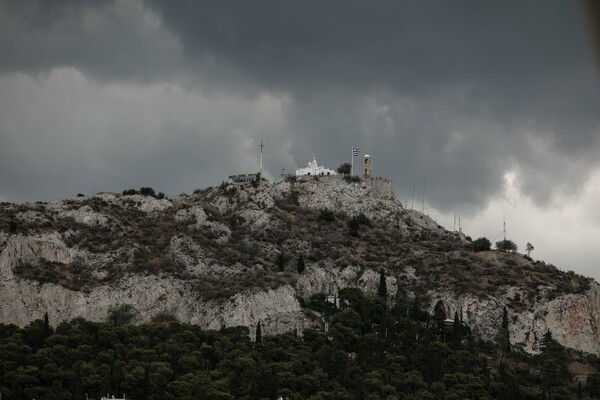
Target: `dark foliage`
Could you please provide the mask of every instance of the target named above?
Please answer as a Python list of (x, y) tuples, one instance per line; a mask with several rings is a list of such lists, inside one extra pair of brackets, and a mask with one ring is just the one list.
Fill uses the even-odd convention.
[(361, 181), (360, 177), (358, 176), (354, 176), (346, 175), (345, 174), (344, 179), (347, 183), (357, 183)]
[(286, 262), (285, 257), (283, 253), (279, 253), (277, 260), (278, 269), (280, 272), (285, 270), (285, 263)]
[(90, 322), (79, 318), (59, 324), (55, 330), (45, 330), (43, 320), (34, 321), (25, 328), (0, 324), (0, 390), (7, 399), (28, 400), (32, 398), (61, 399), (99, 398), (104, 395), (125, 393), (127, 398), (140, 399), (314, 399), (520, 399), (561, 398), (571, 399), (578, 391), (583, 398), (600, 394), (600, 374), (589, 375), (587, 387), (573, 383), (566, 367), (568, 356), (562, 349), (551, 346), (536, 356), (519, 355), (518, 362), (509, 352), (502, 359), (488, 358), (495, 350), (493, 345), (475, 341), (456, 312), (452, 326), (444, 325), (440, 329), (430, 315), (407, 313), (407, 304), (401, 302), (391, 309), (378, 297), (368, 295), (357, 289), (340, 290), (341, 310), (327, 305), (324, 295), (314, 296), (309, 303), (320, 304), (331, 324), (327, 333), (319, 329), (306, 329), (301, 337), (293, 335), (263, 336), (260, 322), (256, 327), (256, 342), (251, 342), (248, 327), (223, 328), (219, 331), (205, 331), (196, 326), (177, 323), (117, 326), (112, 324)]
[(123, 195), (137, 195), (137, 194), (145, 196), (153, 197), (159, 199), (164, 199), (166, 195), (162, 192), (156, 193), (154, 189), (150, 187), (142, 187), (138, 190), (134, 189), (127, 189), (122, 192)]
[(261, 325), (259, 320), (256, 327), (255, 338), (256, 343), (261, 343), (263, 342), (262, 335), (262, 330)]
[(9, 222), (9, 232), (12, 233), (16, 233), (17, 231), (18, 226), (17, 222), (14, 219)]
[(480, 237), (473, 242), (473, 251), (477, 252), (484, 251), (489, 251), (491, 248), (491, 243), (488, 239), (484, 237)]
[(512, 241), (507, 239), (505, 240), (499, 241), (495, 243), (496, 249), (500, 251), (511, 252), (516, 252), (518, 248), (516, 244)]
[(337, 172), (340, 174), (344, 175), (348, 175), (351, 173), (351, 169), (352, 167), (350, 163), (343, 163), (337, 168)]
[(153, 197), (156, 197), (156, 194), (153, 188), (149, 187), (141, 187), (139, 191), (140, 196), (141, 195)]
[(304, 258), (302, 254), (300, 254), (298, 258), (297, 269), (298, 273), (302, 273), (305, 269), (305, 263)]
[(387, 297), (387, 285), (385, 272), (383, 268), (380, 271), (380, 277), (378, 289), (378, 296), (384, 299), (388, 298)]
[(134, 319), (137, 314), (133, 305), (129, 304), (122, 304), (122, 305), (110, 308), (108, 314), (107, 321), (111, 323), (116, 326), (124, 326), (129, 324)]
[(333, 211), (325, 209), (321, 209), (319, 213), (319, 220), (330, 222), (335, 221), (335, 214)]

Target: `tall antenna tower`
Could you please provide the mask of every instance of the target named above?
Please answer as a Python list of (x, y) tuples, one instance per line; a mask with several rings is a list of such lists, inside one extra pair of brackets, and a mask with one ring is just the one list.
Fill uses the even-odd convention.
[(259, 173), (262, 179), (263, 161), (263, 149), (264, 145), (263, 140), (261, 137), (260, 146), (260, 166)]
[(505, 243), (506, 241), (506, 225), (505, 214), (505, 210), (503, 207), (503, 237)]
[(414, 209), (414, 198), (415, 190), (415, 186), (413, 183), (412, 192), (411, 211), (412, 210)]

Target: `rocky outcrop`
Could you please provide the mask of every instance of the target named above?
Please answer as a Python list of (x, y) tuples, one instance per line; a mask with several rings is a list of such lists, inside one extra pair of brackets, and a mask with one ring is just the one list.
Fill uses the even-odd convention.
[[(523, 344), (525, 351), (534, 352), (539, 350), (540, 341), (546, 332), (550, 331), (555, 339), (564, 346), (586, 352), (600, 354), (600, 332), (598, 328), (600, 321), (600, 285), (593, 283), (587, 292), (579, 294), (568, 294), (548, 301), (542, 300), (530, 303), (518, 310), (508, 306), (509, 322), (509, 336), (512, 344)], [(507, 290), (507, 294), (503, 296), (489, 296), (485, 297), (470, 295), (456, 295), (450, 291), (438, 292), (431, 292), (426, 295), (431, 298), (430, 307), (431, 313), (439, 303), (445, 311), (447, 318), (453, 318), (455, 312), (462, 314), (464, 322), (468, 324), (477, 335), (488, 340), (493, 340), (498, 333), (502, 319), (503, 308), (512, 302), (511, 291)]]
[(370, 218), (379, 219), (391, 218), (402, 211), (402, 204), (395, 196), (392, 185), (389, 181), (381, 179), (365, 179), (350, 185), (343, 176), (321, 176), (316, 179), (312, 177), (298, 177), (294, 180), (277, 182), (272, 188), (273, 195), (283, 197), (291, 193), (297, 193), (300, 206), (316, 209), (343, 210), (350, 215), (363, 213)]
[[(95, 196), (79, 196), (44, 204), (2, 206), (0, 217), (19, 223), (17, 232), (0, 229), (0, 322), (24, 325), (48, 312), (52, 324), (78, 317), (99, 321), (105, 319), (110, 308), (122, 304), (133, 304), (138, 312), (137, 322), (146, 322), (161, 314), (171, 315), (181, 322), (194, 323), (208, 329), (242, 325), (249, 327), (252, 335), (259, 321), (265, 334), (297, 331), (324, 324), (317, 313), (303, 309), (301, 303), (317, 293), (337, 294), (344, 287), (356, 287), (371, 293), (377, 292), (381, 267), (387, 270), (388, 302), (393, 305), (398, 292), (426, 300), (430, 311), (440, 304), (449, 319), (457, 311), (478, 336), (491, 340), (497, 335), (504, 306), (508, 308), (511, 343), (521, 343), (526, 350), (535, 352), (544, 333), (549, 329), (560, 344), (579, 350), (600, 354), (600, 286), (594, 282), (584, 290), (548, 295), (553, 289), (532, 278), (527, 290), (524, 283), (491, 285), (491, 290), (456, 290), (451, 286), (427, 281), (429, 274), (442, 269), (451, 261), (462, 264), (501, 266), (512, 261), (515, 269), (535, 268), (529, 261), (494, 253), (462, 262), (460, 249), (466, 242), (464, 236), (446, 231), (431, 219), (414, 210), (405, 210), (394, 195), (391, 184), (383, 179), (348, 182), (342, 177), (315, 177), (269, 183), (224, 185), (171, 201), (138, 195), (128, 196), (106, 193)], [(75, 269), (88, 279), (85, 284), (78, 284), (79, 275), (60, 277), (69, 281), (69, 286), (60, 280), (50, 281), (23, 273), (24, 267), (42, 269), (49, 265), (55, 268)], [(349, 236), (343, 212), (351, 216), (362, 213), (378, 224), (362, 239)], [(216, 286), (240, 288), (226, 296), (205, 296), (203, 283), (207, 281)], [(296, 254), (314, 253), (302, 273), (296, 271)], [(335, 211), (333, 221), (322, 221), (318, 215), (321, 210)], [(378, 240), (386, 240), (386, 232), (399, 239), (384, 246), (376, 247)], [(275, 259), (284, 253), (289, 260), (278, 266)], [(319, 230), (312, 238), (305, 237), (310, 228)], [(169, 269), (161, 270), (159, 261), (169, 265)], [(301, 225), (303, 216), (313, 225)], [(332, 248), (330, 239), (344, 248)], [(529, 270), (522, 275), (530, 279), (533, 273)], [(252, 283), (241, 285), (249, 276)], [(530, 297), (532, 286), (538, 294)], [(109, 279), (118, 272), (118, 279)]]

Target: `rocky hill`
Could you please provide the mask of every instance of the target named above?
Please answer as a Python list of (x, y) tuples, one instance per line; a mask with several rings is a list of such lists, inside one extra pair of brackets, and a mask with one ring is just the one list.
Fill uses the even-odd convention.
[[(0, 322), (24, 325), (48, 312), (51, 324), (81, 316), (91, 320), (105, 320), (110, 308), (128, 303), (136, 306), (138, 322), (174, 319), (212, 329), (240, 325), (255, 327), (259, 321), (265, 334), (302, 330), (310, 326), (322, 326), (324, 322), (319, 313), (303, 307), (315, 293), (335, 294), (343, 287), (358, 287), (369, 292), (377, 291), (382, 268), (386, 272), (389, 303), (402, 299), (430, 311), (436, 309), (450, 319), (457, 311), (476, 334), (485, 339), (493, 339), (499, 330), (504, 306), (508, 309), (510, 342), (522, 344), (526, 350), (535, 351), (547, 329), (560, 344), (579, 350), (600, 354), (600, 288), (595, 281), (516, 254), (491, 251), (473, 252), (471, 242), (461, 234), (447, 231), (417, 211), (404, 209), (395, 197), (391, 183), (384, 180), (355, 180), (338, 177), (314, 177), (269, 183), (224, 184), (170, 200), (147, 196), (104, 193), (93, 196), (80, 195), (47, 203), (0, 205)], [(302, 256), (306, 268), (298, 273), (298, 257)]]

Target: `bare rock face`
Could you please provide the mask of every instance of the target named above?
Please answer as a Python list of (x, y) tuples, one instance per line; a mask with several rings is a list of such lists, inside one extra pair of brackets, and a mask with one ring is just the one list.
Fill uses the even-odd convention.
[[(537, 352), (543, 335), (549, 330), (555, 340), (564, 346), (590, 353), (600, 354), (600, 333), (598, 329), (600, 322), (600, 285), (594, 282), (587, 292), (580, 294), (568, 294), (549, 301), (538, 301), (528, 304), (525, 309), (519, 310), (508, 307), (509, 319), (509, 335), (512, 344), (523, 344), (525, 350), (529, 352)], [(509, 290), (508, 295), (500, 297), (490, 296), (486, 298), (470, 295), (456, 295), (451, 292), (432, 292), (427, 294), (431, 298), (430, 309), (431, 313), (437, 305), (444, 309), (447, 318), (453, 318), (455, 312), (462, 314), (464, 320), (478, 336), (488, 340), (493, 340), (498, 333), (502, 319), (503, 308), (510, 303), (511, 297)]]
[[(125, 196), (122, 196), (111, 198), (117, 204), (126, 205), (130, 205), (135, 208), (145, 213), (160, 212), (172, 207), (172, 203), (166, 199), (157, 199), (153, 197), (149, 196), (139, 195), (129, 195)], [(104, 198), (111, 199), (110, 195)]]
[(58, 214), (60, 218), (72, 218), (78, 223), (92, 227), (102, 227), (106, 226), (108, 222), (108, 217), (100, 213), (95, 212), (91, 207), (86, 205), (74, 210), (63, 211)]
[[(326, 265), (311, 265), (299, 278), (296, 287), (297, 292), (299, 296), (305, 299), (309, 299), (313, 294), (322, 293), (336, 295), (340, 289), (350, 287), (359, 288), (367, 293), (376, 293), (379, 286), (380, 276), (378, 272), (353, 266), (348, 266), (341, 269), (334, 266), (325, 264)], [(386, 278), (386, 284), (388, 289), (391, 294), (388, 298), (389, 302), (393, 302), (397, 288), (397, 279), (391, 275)]]
[(315, 179), (311, 177), (307, 178), (297, 177), (296, 181), (284, 181), (276, 183), (272, 190), (274, 194), (283, 197), (289, 193), (297, 192), (300, 206), (315, 209), (344, 210), (350, 215), (356, 215), (363, 212), (368, 218), (382, 219), (392, 217), (402, 210), (401, 202), (395, 197), (391, 183), (387, 180), (367, 179), (356, 182), (347, 182), (342, 176), (322, 176)]
[[(95, 287), (88, 291), (74, 291), (53, 283), (41, 283), (17, 277), (12, 270), (19, 264), (43, 260), (68, 264), (76, 257), (55, 234), (37, 237), (13, 236), (0, 255), (0, 322), (24, 325), (37, 318), (42, 318), (45, 312), (49, 313), (51, 323), (56, 324), (61, 321), (81, 317), (97, 321), (105, 320), (111, 307), (122, 304), (133, 304), (138, 312), (138, 322), (148, 322), (158, 314), (167, 313), (184, 322), (198, 324), (208, 329), (242, 325), (253, 327), (260, 321), (266, 333), (291, 332), (309, 327), (313, 318), (302, 311), (293, 286), (283, 286), (275, 290), (259, 291), (251, 290), (236, 294), (231, 299), (200, 301), (185, 281), (164, 276), (147, 276), (131, 275), (119, 281), (118, 285), (103, 285)], [(188, 259), (189, 264), (194, 264), (205, 274), (215, 274), (223, 272), (201, 265), (199, 259)], [(173, 251), (181, 253), (183, 244), (175, 242)]]
[[(252, 336), (259, 321), (265, 334), (300, 332), (307, 327), (325, 324), (318, 313), (301, 308), (301, 303), (317, 293), (338, 294), (342, 288), (355, 287), (376, 294), (382, 267), (385, 271), (389, 305), (400, 295), (424, 299), (430, 311), (441, 308), (449, 319), (459, 312), (475, 334), (493, 341), (499, 330), (504, 306), (508, 308), (510, 341), (521, 346), (534, 353), (547, 329), (559, 343), (574, 349), (600, 354), (600, 286), (594, 281), (588, 286), (562, 272), (553, 272), (563, 284), (580, 289), (558, 291), (550, 278), (546, 283), (540, 265), (496, 252), (474, 257), (463, 235), (446, 231), (428, 216), (403, 208), (389, 181), (370, 179), (353, 182), (338, 176), (286, 179), (277, 183), (229, 184), (170, 200), (137, 195), (126, 196), (110, 193), (77, 197), (36, 205), (0, 205), (0, 221), (17, 221), (17, 231), (0, 226), (0, 322), (24, 325), (48, 312), (52, 324), (78, 317), (97, 321), (105, 320), (111, 307), (131, 303), (138, 312), (136, 322), (147, 322), (159, 315), (169, 314), (181, 322), (198, 324), (207, 329), (244, 325)], [(464, 280), (451, 275), (460, 273), (465, 279), (501, 267), (516, 274), (504, 283), (491, 282), (485, 289), (457, 288)], [(375, 225), (358, 233), (360, 238), (348, 234), (348, 221), (362, 212)], [(298, 274), (295, 262), (300, 254), (308, 255), (305, 270)], [(332, 220), (322, 220), (322, 210), (334, 211)], [(280, 266), (276, 260), (283, 254), (287, 261)], [(444, 282), (430, 278), (435, 272)], [(489, 274), (500, 281), (502, 274)], [(46, 280), (48, 270), (56, 274)]]

